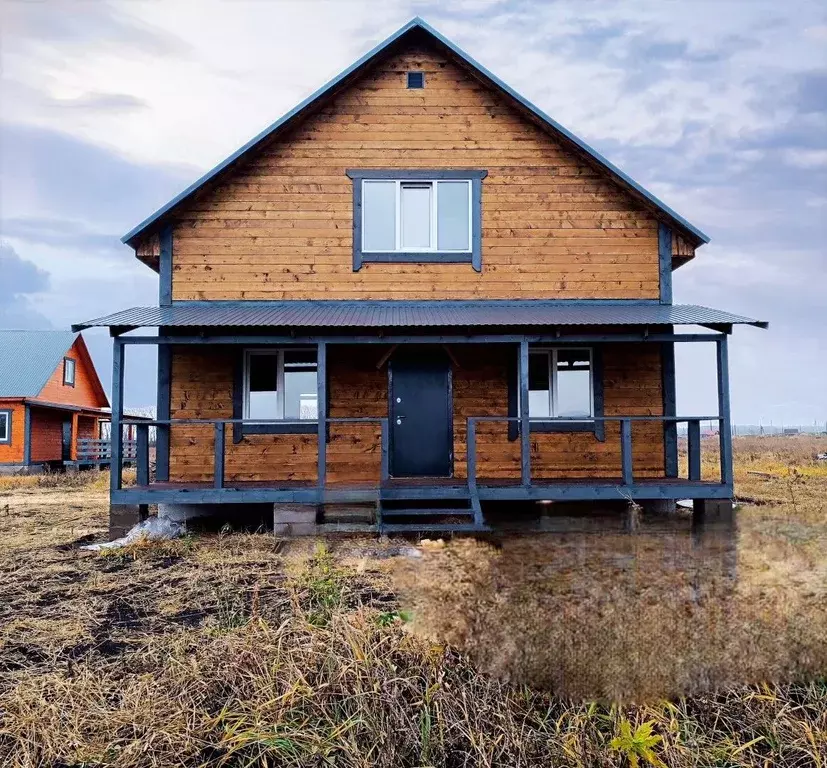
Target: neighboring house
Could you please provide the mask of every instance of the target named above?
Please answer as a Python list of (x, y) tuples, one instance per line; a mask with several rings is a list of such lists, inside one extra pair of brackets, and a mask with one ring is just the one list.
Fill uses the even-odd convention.
[[(300, 531), (335, 518), (335, 504), (372, 504), (379, 530), (482, 530), (485, 501), (495, 500), (696, 499), (699, 503), (732, 498), (727, 341), (734, 324), (766, 325), (722, 311), (672, 303), (672, 275), (708, 240), (705, 235), (420, 20), (416, 18), (123, 237), (142, 262), (160, 274), (159, 307), (137, 307), (75, 326), (109, 326), (114, 337), (113, 419), (121, 419), (125, 348), (136, 343), (159, 345), (157, 472), (150, 478), (145, 427), (139, 427), (138, 485), (124, 489), (114, 465), (111, 492), (113, 520), (128, 524), (151, 502), (302, 504), (276, 517)], [(700, 478), (700, 414), (675, 414), (674, 343), (710, 343), (717, 349), (721, 467), (719, 478)], [(679, 479), (676, 424), (688, 422), (689, 472)], [(680, 325), (701, 325), (715, 332), (675, 334)], [(158, 335), (130, 336), (131, 330), (157, 327)]]
[(49, 467), (54, 468), (77, 462), (79, 441), (93, 441), (98, 438), (100, 420), (109, 420), (108, 401), (82, 336), (68, 331), (0, 330), (0, 472)]

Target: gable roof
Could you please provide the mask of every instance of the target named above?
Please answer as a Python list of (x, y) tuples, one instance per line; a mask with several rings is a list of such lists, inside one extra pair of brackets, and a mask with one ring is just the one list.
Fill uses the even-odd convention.
[(134, 247), (138, 238), (157, 227), (174, 209), (264, 141), (285, 130), (313, 110), (317, 103), (330, 98), (345, 88), (381, 57), (387, 55), (402, 39), (419, 33), (446, 49), (454, 59), (478, 79), (497, 90), (525, 115), (594, 165), (606, 172), (621, 186), (646, 203), (652, 206), (691, 238), (696, 246), (710, 241), (708, 236), (685, 219), (579, 138), (514, 90), (420, 18), (416, 17), (410, 21), (244, 145), (123, 236), (121, 241)]
[(0, 330), (0, 397), (36, 397), (41, 391), (74, 342), (76, 335), (68, 331)]

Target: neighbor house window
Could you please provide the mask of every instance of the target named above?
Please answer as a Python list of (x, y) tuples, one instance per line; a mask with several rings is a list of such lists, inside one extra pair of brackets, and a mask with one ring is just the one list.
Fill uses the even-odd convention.
[(74, 359), (70, 358), (64, 358), (63, 379), (63, 384), (69, 386), (75, 387), (75, 379), (76, 363)]
[(0, 410), (0, 444), (11, 444), (11, 420), (12, 412), (9, 410)]
[(551, 348), (545, 349), (529, 350), (529, 418), (553, 418), (580, 419), (587, 420), (595, 416), (592, 350), (587, 348)]
[(364, 262), (468, 262), (480, 271), (481, 181), (486, 171), (347, 171), (354, 183), (354, 269), (359, 269)]
[(317, 354), (315, 349), (281, 349), (262, 351), (248, 350), (245, 355), (244, 400), (243, 419), (250, 420), (316, 421), (318, 417), (317, 384)]

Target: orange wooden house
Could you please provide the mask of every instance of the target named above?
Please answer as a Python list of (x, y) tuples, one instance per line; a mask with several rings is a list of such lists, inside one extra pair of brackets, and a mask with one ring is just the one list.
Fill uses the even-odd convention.
[(110, 419), (109, 403), (82, 336), (66, 331), (0, 330), (0, 471), (29, 470), (48, 467), (56, 468), (77, 462), (79, 458), (79, 443), (98, 441), (101, 421)]

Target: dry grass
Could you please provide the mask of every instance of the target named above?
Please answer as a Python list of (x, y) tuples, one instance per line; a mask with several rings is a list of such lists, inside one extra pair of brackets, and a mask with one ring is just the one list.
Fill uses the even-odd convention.
[[(33, 766), (622, 766), (644, 736), (611, 746), (614, 738), (649, 721), (657, 737), (651, 752), (667, 766), (827, 766), (827, 667), (817, 610), (827, 590), (827, 474), (803, 447), (797, 460), (794, 440), (736, 441), (738, 493), (761, 502), (743, 509), (737, 545), (713, 534), (695, 548), (682, 521), (666, 534), (644, 526), (633, 536), (616, 529), (599, 537), (578, 532), (504, 540), (498, 547), (462, 540), (427, 549), (415, 566), (387, 557), (396, 543), (353, 540), (315, 549), (313, 542), (277, 542), (268, 534), (204, 535), (174, 543), (142, 543), (124, 553), (102, 556), (78, 550), (78, 542), (103, 538), (106, 520), (105, 491), (93, 483), (62, 487), (0, 486), (0, 766)], [(592, 697), (633, 694), (644, 704), (593, 703)], [(686, 608), (700, 611), (691, 621), (680, 621)]]

